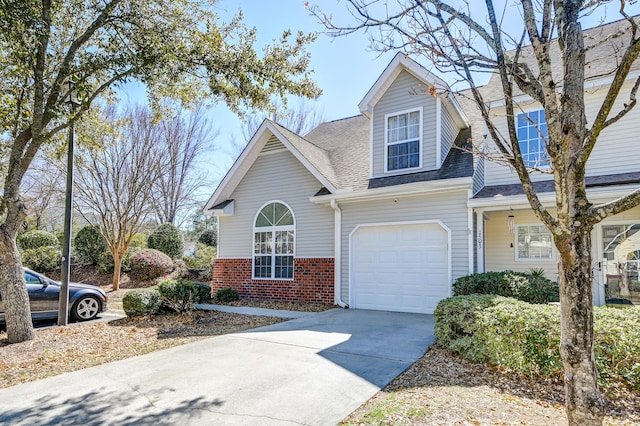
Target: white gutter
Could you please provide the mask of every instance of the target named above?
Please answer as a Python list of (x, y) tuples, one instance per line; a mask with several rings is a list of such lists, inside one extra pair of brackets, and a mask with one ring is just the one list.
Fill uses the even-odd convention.
[(333, 200), (344, 202), (353, 201), (358, 201), (373, 200), (390, 196), (400, 196), (444, 192), (448, 192), (456, 190), (467, 190), (472, 183), (472, 178), (466, 176), (465, 178), (443, 179), (432, 181), (411, 183), (399, 185), (394, 185), (378, 188), (347, 192), (339, 192), (335, 194), (331, 194), (318, 196), (313, 196), (308, 199), (315, 204), (328, 204)]
[(334, 211), (334, 300), (337, 305), (343, 308), (348, 308), (349, 306), (341, 300), (341, 294), (341, 252), (341, 210), (336, 200), (331, 198), (330, 204)]
[[(530, 208), (530, 205), (524, 193), (519, 195), (503, 196), (498, 195), (490, 198), (477, 198), (471, 199), (467, 202), (467, 206), (472, 208), (483, 207), (488, 211), (492, 208), (504, 207), (523, 208)], [(595, 188), (587, 188), (587, 194), (591, 202), (604, 202), (622, 197), (638, 187), (637, 183), (624, 186), (614, 186)], [(538, 198), (542, 204), (553, 207), (556, 201), (555, 192), (539, 193)]]

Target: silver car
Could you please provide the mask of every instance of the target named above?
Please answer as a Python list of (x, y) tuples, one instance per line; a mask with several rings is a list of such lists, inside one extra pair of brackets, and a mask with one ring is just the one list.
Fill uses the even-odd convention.
[[(43, 275), (24, 268), (25, 277), (33, 320), (56, 319), (58, 315), (60, 288), (61, 284)], [(94, 319), (99, 313), (107, 310), (107, 297), (104, 291), (98, 287), (91, 285), (76, 283), (69, 283), (69, 314), (72, 320), (83, 321)], [(0, 292), (0, 324), (5, 322), (4, 306)]]

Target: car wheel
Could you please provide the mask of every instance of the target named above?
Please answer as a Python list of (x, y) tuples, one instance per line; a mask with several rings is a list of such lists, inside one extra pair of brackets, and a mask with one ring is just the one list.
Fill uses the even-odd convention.
[(71, 310), (71, 317), (76, 320), (80, 321), (84, 321), (94, 319), (100, 311), (100, 303), (95, 297), (91, 296), (83, 296), (74, 304)]

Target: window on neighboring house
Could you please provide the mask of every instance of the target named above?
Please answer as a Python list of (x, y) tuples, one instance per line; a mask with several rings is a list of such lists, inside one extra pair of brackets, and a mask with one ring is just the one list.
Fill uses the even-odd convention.
[(550, 160), (546, 149), (545, 142), (548, 138), (547, 124), (544, 110), (539, 110), (518, 114), (517, 121), (517, 131), (519, 146), (525, 166), (533, 168), (545, 168), (550, 166)]
[(294, 254), (294, 238), (295, 226), (293, 214), (287, 206), (278, 202), (272, 202), (263, 207), (258, 214), (255, 221), (254, 234), (253, 277), (257, 279), (293, 279)]
[(390, 171), (414, 168), (420, 167), (421, 133), (421, 110), (416, 110), (386, 117), (386, 171)]
[(516, 231), (516, 260), (553, 260), (553, 240), (551, 232), (543, 225), (518, 225)]

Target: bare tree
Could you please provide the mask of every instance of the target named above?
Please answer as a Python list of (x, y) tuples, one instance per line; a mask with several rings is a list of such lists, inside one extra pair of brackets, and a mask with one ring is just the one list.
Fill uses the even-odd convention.
[(159, 129), (152, 114), (145, 108), (139, 107), (125, 113), (124, 118), (117, 116), (113, 110), (109, 111), (102, 128), (97, 125), (95, 120), (90, 123), (84, 123), (80, 131), (85, 141), (90, 140), (93, 147), (81, 149), (77, 158), (77, 171), (75, 184), (76, 196), (76, 208), (89, 223), (98, 223), (102, 234), (114, 259), (113, 290), (119, 290), (121, 265), (125, 253), (134, 235), (153, 211), (153, 186), (165, 164), (157, 144)]
[(199, 189), (212, 185), (203, 169), (197, 167), (203, 153), (213, 149), (212, 139), (216, 136), (204, 114), (204, 109), (199, 105), (194, 111), (188, 114), (184, 111), (179, 111), (172, 117), (161, 120), (159, 124), (159, 137), (157, 145), (165, 158), (166, 166), (155, 182), (154, 208), (159, 223), (169, 223), (179, 226), (185, 220), (188, 212), (201, 203), (198, 197)]
[(42, 229), (53, 230), (62, 224), (61, 218), (63, 217), (64, 205), (64, 180), (65, 170), (53, 156), (46, 156), (42, 158), (35, 159), (31, 168), (25, 175), (22, 188), (22, 192), (25, 194), (24, 199), (27, 206), (30, 218), (34, 221), (34, 225), (36, 229)]
[[(573, 425), (602, 424), (604, 412), (604, 401), (598, 387), (594, 353), (591, 234), (596, 223), (640, 204), (640, 189), (607, 203), (595, 205), (589, 200), (585, 182), (586, 164), (603, 130), (614, 125), (635, 106), (640, 79), (629, 74), (640, 52), (640, 37), (637, 20), (625, 13), (626, 0), (619, 0), (621, 23), (617, 32), (586, 40), (581, 25), (582, 20), (603, 10), (608, 1), (582, 1), (522, 0), (514, 2), (503, 1), (497, 8), (492, 0), (479, 3), (431, 0), (415, 1), (401, 0), (383, 5), (374, 0), (348, 0), (347, 4), (356, 22), (342, 26), (316, 8), (310, 10), (338, 36), (364, 30), (369, 34), (375, 48), (383, 51), (399, 50), (425, 58), (439, 71), (448, 72), (471, 89), (469, 93), (482, 118), (502, 160), (516, 171), (530, 205), (538, 219), (551, 230), (559, 255), (559, 273), (562, 336), (560, 349), (565, 373), (566, 406), (569, 423)], [(522, 93), (544, 108), (549, 134), (544, 140), (555, 184), (555, 216), (543, 206), (532, 184), (531, 173), (536, 169), (523, 159), (518, 141), (515, 116), (520, 111)], [(587, 125), (584, 100), (586, 56), (589, 50), (602, 43), (611, 43), (610, 72), (606, 73), (611, 82), (595, 116)], [(475, 80), (484, 73), (493, 73), (499, 82), (507, 116), (498, 117), (491, 115), (490, 106)], [(503, 27), (504, 23), (519, 24), (524, 29), (520, 35), (509, 34)], [(613, 108), (618, 97), (627, 97), (618, 110)], [(506, 135), (500, 132), (501, 124), (509, 129)], [(633, 81), (630, 89), (624, 83)]]

